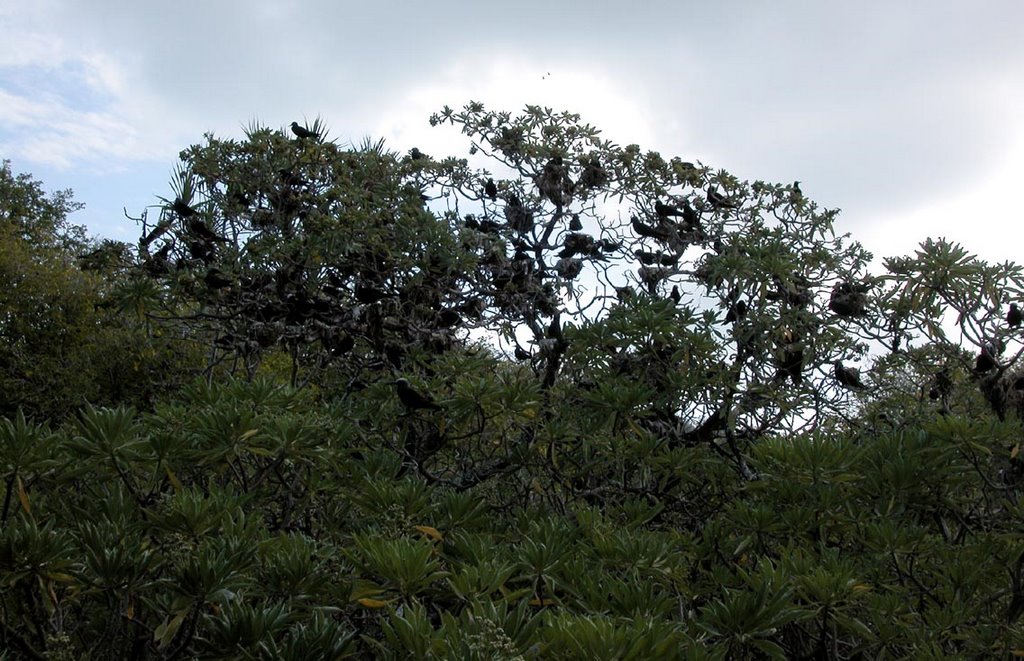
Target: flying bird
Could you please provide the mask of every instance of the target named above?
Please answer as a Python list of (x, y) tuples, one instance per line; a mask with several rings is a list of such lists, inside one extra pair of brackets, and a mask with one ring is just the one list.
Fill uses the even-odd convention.
[(399, 399), (404, 406), (410, 410), (423, 409), (442, 410), (442, 407), (434, 402), (432, 397), (420, 393), (413, 389), (405, 378), (400, 378), (391, 383), (396, 386)]
[(318, 133), (301, 126), (294, 120), (291, 124), (291, 130), (299, 139), (312, 138), (319, 138)]
[(844, 387), (851, 390), (862, 390), (867, 387), (861, 382), (858, 370), (844, 366), (842, 362), (838, 360), (834, 362), (834, 378)]

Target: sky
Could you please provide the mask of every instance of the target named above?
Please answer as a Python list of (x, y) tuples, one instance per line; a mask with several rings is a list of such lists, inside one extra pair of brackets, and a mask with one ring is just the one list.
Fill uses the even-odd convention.
[(396, 152), (415, 146), (436, 157), (467, 154), (468, 141), (453, 128), (430, 128), (427, 118), (446, 104), (458, 109), (473, 99), (492, 109), (516, 111), (531, 103), (574, 112), (615, 141), (727, 170), (742, 179), (801, 184), (802, 192), (823, 207), (843, 209), (837, 224), (879, 257), (910, 254), (926, 237), (947, 237), (989, 261), (1015, 260), (1021, 236), (1020, 213), (1013, 197), (1024, 179), (1024, 3), (1017, 0), (951, 2), (686, 1), (524, 0), (515, 3), (399, 1), (369, 3), (350, 0), (121, 2), (110, 0), (0, 0), (0, 158), (11, 160), (14, 172), (30, 172), (50, 190), (72, 188), (85, 209), (71, 218), (99, 236), (134, 242), (140, 232), (132, 217), (170, 194), (169, 180), (180, 151), (209, 133), (238, 138), (251, 121), (277, 128), (321, 117), (341, 142), (382, 138)]

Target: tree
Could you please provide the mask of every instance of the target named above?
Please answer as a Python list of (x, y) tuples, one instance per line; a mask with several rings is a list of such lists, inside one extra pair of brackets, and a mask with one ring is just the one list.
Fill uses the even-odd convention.
[(0, 170), (0, 281), (6, 284), (0, 291), (0, 414), (11, 415), (20, 408), (30, 415), (44, 418), (61, 417), (85, 404), (150, 403), (165, 379), (174, 380), (188, 360), (164, 340), (150, 336), (136, 319), (122, 313), (110, 298), (129, 260), (122, 245), (112, 241), (94, 242), (85, 239), (84, 228), (71, 224), (67, 217), (80, 207), (67, 190), (46, 196), (40, 183), (25, 174), (14, 176), (7, 161)]
[[(461, 160), (333, 146), (319, 122), (306, 137), (254, 128), (243, 143), (212, 139), (187, 151), (173, 192), (152, 228), (145, 219), (136, 264), (122, 268), (117, 245), (84, 254), (80, 267), (114, 269), (119, 285), (101, 299), (113, 309), (141, 314), (155, 332), (187, 338), (209, 350), (208, 374), (148, 411), (89, 407), (54, 431), (19, 416), (0, 421), (0, 644), (27, 658), (94, 655), (116, 658), (337, 658), (347, 656), (476, 658), (730, 658), (991, 657), (1016, 653), (1024, 645), (1020, 425), (1011, 402), (1018, 327), (997, 306), (1017, 296), (1015, 265), (989, 266), (940, 241), (871, 279), (860, 246), (830, 232), (834, 212), (817, 210), (798, 187), (738, 182), (726, 173), (607, 143), (575, 117), (531, 107), (517, 117), (473, 105), (436, 116), (472, 135), (471, 156), (493, 159), (494, 173)], [(871, 341), (888, 347), (854, 392), (836, 364), (850, 365)], [(978, 330), (979, 345), (961, 349), (941, 317), (950, 310), (954, 323)]]
[[(227, 361), (230, 370), (253, 376), (268, 355), (286, 354), (293, 385), (324, 377), (325, 369), (344, 363), (337, 378), (343, 391), (364, 380), (360, 372), (402, 371), (454, 346), (455, 329), (479, 313), (478, 302), (466, 294), (467, 252), (425, 206), (418, 180), (421, 164), (386, 151), (380, 143), (345, 150), (333, 142), (292, 139), (280, 131), (251, 126), (244, 142), (212, 138), (183, 152), (173, 201), (167, 201), (154, 228), (144, 224), (139, 250), (141, 271), (156, 276), (165, 286), (164, 309), (155, 316), (185, 322), (192, 337), (208, 346), (210, 368)], [(325, 130), (319, 123), (313, 127), (323, 136)]]

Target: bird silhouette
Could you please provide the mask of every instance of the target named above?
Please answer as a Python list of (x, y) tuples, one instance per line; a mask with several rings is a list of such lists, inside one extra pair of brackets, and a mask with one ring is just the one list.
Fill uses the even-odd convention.
[(210, 268), (204, 276), (204, 283), (211, 289), (222, 289), (231, 286), (234, 281), (217, 268)]
[(521, 233), (528, 233), (532, 231), (534, 226), (534, 220), (533, 213), (523, 205), (517, 195), (510, 193), (507, 199), (507, 203), (504, 210), (504, 214), (509, 226), (513, 231)]
[(709, 187), (707, 194), (707, 199), (714, 209), (734, 209), (738, 207), (738, 204), (723, 195), (714, 187)]
[(318, 133), (301, 126), (295, 120), (291, 124), (291, 130), (299, 139), (314, 138), (318, 138)]
[(425, 409), (436, 410), (442, 410), (441, 406), (434, 402), (432, 397), (420, 393), (413, 389), (407, 379), (400, 378), (391, 383), (396, 386), (397, 393), (400, 401), (409, 410)]
[(573, 213), (571, 217), (569, 227), (570, 231), (577, 232), (582, 230), (583, 226), (578, 214)]
[(730, 305), (725, 318), (725, 323), (732, 323), (741, 320), (745, 317), (748, 307), (747, 303), (743, 300), (738, 300), (734, 303), (730, 304)]
[(497, 186), (492, 178), (489, 178), (485, 184), (484, 191), (487, 197), (492, 201), (496, 200), (498, 192)]
[(1011, 303), (1006, 316), (1006, 321), (1010, 328), (1014, 328), (1019, 327), (1024, 320), (1024, 315), (1016, 303)]
[(655, 202), (655, 212), (658, 217), (663, 219), (671, 217), (679, 217), (681, 218), (685, 216), (685, 211), (677, 206), (665, 204), (659, 200)]
[(196, 215), (198, 212), (179, 197), (175, 199), (170, 208), (181, 217), (184, 218), (189, 218)]
[(862, 390), (867, 387), (861, 382), (858, 370), (844, 366), (842, 362), (838, 360), (834, 362), (834, 378), (844, 387), (851, 390)]
[(187, 225), (188, 231), (202, 241), (207, 243), (214, 242), (222, 242), (227, 243), (228, 239), (220, 236), (213, 232), (205, 222), (200, 219), (190, 219)]
[(990, 371), (998, 366), (998, 364), (988, 348), (983, 348), (977, 357), (975, 363), (974, 372), (980, 374)]
[(536, 177), (535, 182), (542, 196), (546, 198), (559, 207), (571, 201), (573, 189), (572, 182), (569, 180), (567, 170), (560, 156), (555, 156), (546, 163), (540, 175)]
[(667, 241), (671, 235), (671, 231), (664, 227), (649, 225), (642, 222), (635, 216), (631, 216), (631, 224), (635, 232), (642, 237), (652, 238), (661, 241)]
[(830, 298), (829, 306), (831, 310), (841, 317), (862, 316), (866, 314), (866, 307), (867, 299), (866, 295), (867, 285), (857, 285), (847, 282), (839, 282), (834, 285)]
[(580, 186), (586, 189), (600, 188), (608, 182), (609, 177), (608, 173), (603, 167), (597, 156), (581, 157), (580, 162), (583, 167), (583, 171), (579, 180)]

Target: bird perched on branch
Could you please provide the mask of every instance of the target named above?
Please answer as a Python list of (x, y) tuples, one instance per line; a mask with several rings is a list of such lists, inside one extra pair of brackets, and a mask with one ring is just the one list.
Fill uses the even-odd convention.
[(487, 197), (492, 201), (496, 200), (498, 192), (497, 186), (492, 178), (489, 178), (486, 182), (484, 187), (484, 191)]
[(573, 185), (568, 176), (568, 171), (564, 164), (563, 159), (559, 156), (555, 156), (545, 164), (541, 173), (535, 178), (535, 182), (542, 196), (546, 198), (559, 207), (570, 202), (572, 198)]
[(1024, 321), (1024, 315), (1016, 303), (1011, 303), (1006, 316), (1006, 321), (1010, 328), (1014, 328), (1019, 327)]
[(720, 193), (715, 187), (709, 187), (707, 194), (707, 199), (714, 209), (734, 209), (738, 207), (738, 204)]
[(802, 374), (804, 363), (804, 348), (799, 335), (790, 328), (783, 328), (778, 341), (779, 349), (776, 354), (776, 363), (777, 371), (775, 377), (776, 381), (790, 379), (794, 385), (800, 385), (802, 381)]
[(642, 222), (635, 216), (631, 216), (631, 224), (635, 232), (642, 237), (652, 238), (661, 241), (667, 241), (671, 236), (671, 230), (665, 227), (649, 225)]
[(434, 402), (433, 398), (428, 395), (422, 394), (413, 389), (407, 380), (403, 378), (399, 378), (391, 383), (396, 386), (396, 388), (399, 399), (404, 406), (410, 410), (424, 409), (437, 410), (442, 410), (441, 406)]
[(662, 203), (659, 199), (655, 203), (655, 212), (658, 217), (664, 219), (672, 217), (679, 217), (681, 218), (685, 216), (684, 210), (676, 206)]
[(838, 360), (834, 362), (834, 378), (844, 387), (851, 390), (862, 390), (867, 387), (860, 380), (859, 370), (844, 366), (842, 362)]
[(205, 222), (199, 219), (190, 219), (187, 225), (188, 231), (202, 241), (207, 243), (214, 242), (230, 242), (225, 238), (220, 236), (213, 232)]
[(184, 218), (189, 218), (196, 215), (198, 212), (183, 200), (180, 197), (175, 199), (170, 208), (181, 217)]
[(868, 286), (864, 284), (854, 284), (847, 282), (839, 282), (834, 285), (830, 298), (829, 306), (831, 310), (841, 317), (862, 316), (866, 314), (866, 306), (867, 300), (866, 293)]
[(725, 319), (725, 323), (733, 323), (744, 319), (748, 309), (748, 305), (744, 300), (740, 299), (729, 305)]
[(291, 124), (291, 130), (299, 139), (313, 138), (317, 138), (319, 137), (318, 133), (299, 125), (295, 120)]
[(507, 199), (507, 203), (504, 212), (509, 228), (518, 233), (528, 233), (532, 231), (534, 226), (534, 217), (532, 212), (527, 208), (524, 205), (517, 195), (510, 193)]

